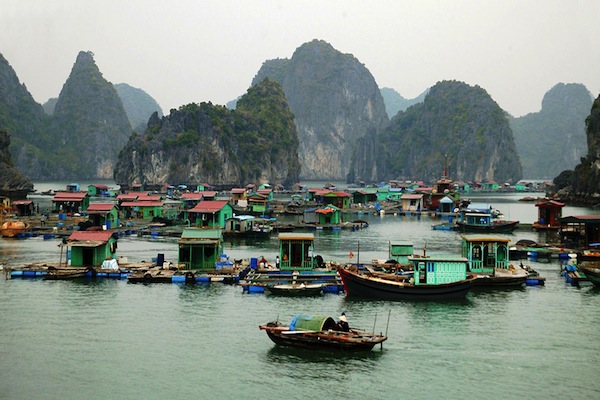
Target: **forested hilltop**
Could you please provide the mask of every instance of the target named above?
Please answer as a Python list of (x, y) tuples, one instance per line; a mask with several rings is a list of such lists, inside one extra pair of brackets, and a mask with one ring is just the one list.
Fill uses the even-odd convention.
[(589, 113), (594, 98), (584, 85), (559, 83), (547, 92), (543, 98), (541, 112), (531, 113), (521, 117), (509, 119), (523, 168), (524, 177), (530, 179), (551, 179), (564, 170), (573, 169), (587, 153), (586, 132), (585, 120)]
[(477, 86), (473, 87), (458, 81), (442, 81), (432, 87), (422, 103), (416, 104), (397, 114), (392, 120), (389, 127), (377, 136), (367, 137), (361, 140), (354, 155), (349, 181), (375, 181), (395, 179), (421, 179), (428, 182), (441, 176), (447, 155), (449, 175), (455, 180), (478, 181), (515, 182), (522, 178), (522, 168), (517, 154), (513, 137), (505, 112), (494, 102), (485, 90)]
[(135, 183), (150, 184), (178, 183), (194, 184), (205, 183), (230, 187), (244, 185), (250, 182), (265, 182), (290, 186), (298, 181), (300, 170), (298, 155), (298, 137), (292, 114), (281, 86), (273, 81), (267, 79), (254, 86), (238, 101), (236, 111), (209, 103), (189, 104), (181, 107), (160, 119), (156, 113), (151, 118), (144, 134), (134, 134), (120, 154), (114, 177), (117, 183), (127, 185)]
[(600, 94), (592, 104), (591, 112), (585, 120), (588, 151), (586, 156), (581, 158), (580, 163), (572, 170), (566, 170), (554, 179), (556, 197), (570, 203), (578, 203), (592, 205), (596, 205), (600, 204)]
[(25, 198), (27, 194), (33, 190), (33, 185), (30, 180), (14, 167), (11, 155), (9, 151), (10, 137), (9, 133), (0, 129), (0, 196), (6, 196), (14, 199)]

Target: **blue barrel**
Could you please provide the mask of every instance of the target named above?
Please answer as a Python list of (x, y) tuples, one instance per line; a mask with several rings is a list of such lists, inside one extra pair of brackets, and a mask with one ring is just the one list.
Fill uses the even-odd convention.
[(209, 276), (196, 276), (196, 282), (209, 283), (211, 281)]
[(184, 275), (173, 275), (172, 278), (172, 283), (185, 283), (186, 281), (186, 276)]
[(158, 232), (156, 231), (152, 231), (150, 234), (151, 237), (158, 237)]
[(162, 266), (164, 264), (165, 260), (164, 254), (163, 253), (159, 253), (157, 256), (157, 266)]
[(250, 268), (253, 269), (257, 269), (258, 265), (258, 259), (256, 258), (251, 258), (250, 261)]
[(36, 272), (34, 271), (27, 270), (29, 271), (23, 271), (23, 276), (26, 277), (34, 277), (36, 274)]
[(255, 286), (251, 285), (249, 286), (248, 287), (248, 292), (251, 293), (264, 293), (265, 290), (264, 287), (260, 286)]
[(20, 270), (13, 270), (15, 271), (11, 271), (10, 275), (12, 276), (10, 277), (22, 277), (24, 271)]

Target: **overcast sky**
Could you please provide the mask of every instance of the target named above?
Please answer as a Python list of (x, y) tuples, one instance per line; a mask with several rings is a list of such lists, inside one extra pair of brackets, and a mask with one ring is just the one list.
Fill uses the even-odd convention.
[(79, 51), (92, 51), (97, 65), (107, 80), (113, 83), (126, 83), (142, 89), (156, 99), (165, 112), (191, 102), (210, 101), (215, 104), (224, 104), (245, 92), (265, 59), (290, 58), (297, 47), (314, 39), (325, 40), (340, 52), (352, 54), (369, 69), (380, 87), (391, 87), (407, 98), (413, 98), (440, 80), (454, 79), (484, 88), (503, 109), (515, 116), (540, 111), (543, 95), (557, 83), (583, 83), (595, 98), (600, 92), (600, 0), (476, 0), (452, 1), (446, 0), (280, 1), (241, 0), (235, 1), (175, 0), (0, 0), (0, 50), (36, 100), (41, 103), (59, 94)]

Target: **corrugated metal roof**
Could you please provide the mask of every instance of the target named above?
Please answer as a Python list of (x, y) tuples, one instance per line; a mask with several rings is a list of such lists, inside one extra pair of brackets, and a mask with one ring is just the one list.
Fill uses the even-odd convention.
[(281, 234), (280, 232), (278, 237), (280, 241), (283, 240), (299, 240), (310, 241), (314, 241), (314, 234), (312, 233), (296, 233), (294, 232), (290, 233), (286, 233), (282, 232)]
[(86, 211), (87, 213), (98, 212), (110, 212), (115, 206), (115, 204), (111, 203), (91, 203), (87, 209)]
[(57, 192), (51, 201), (82, 201), (85, 197), (89, 197), (88, 196), (87, 192)]
[(461, 235), (462, 238), (468, 242), (497, 242), (506, 243), (510, 242), (510, 239), (501, 237), (497, 237), (485, 235), (472, 234), (470, 235)]
[(206, 213), (215, 213), (219, 211), (228, 204), (228, 200), (220, 200), (216, 201), (212, 200), (204, 200), (199, 202), (196, 206), (189, 210), (189, 212)]
[(181, 199), (188, 200), (200, 200), (202, 199), (204, 195), (202, 193), (196, 192), (192, 192), (194, 193), (184, 193), (181, 195)]
[(163, 206), (163, 202), (143, 201), (136, 201), (132, 202), (124, 202), (120, 205), (123, 207), (159, 207)]
[(93, 241), (106, 242), (110, 239), (113, 234), (113, 231), (74, 231), (69, 237), (69, 241)]
[(222, 231), (219, 229), (213, 229), (191, 228), (186, 228), (182, 231), (181, 239), (221, 239)]

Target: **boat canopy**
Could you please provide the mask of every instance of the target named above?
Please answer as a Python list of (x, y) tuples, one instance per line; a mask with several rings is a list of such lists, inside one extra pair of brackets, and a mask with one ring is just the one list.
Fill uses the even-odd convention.
[(296, 314), (293, 318), (289, 326), (290, 330), (310, 330), (319, 331), (331, 329), (335, 329), (336, 323), (333, 318), (325, 316), (309, 316), (300, 314)]

